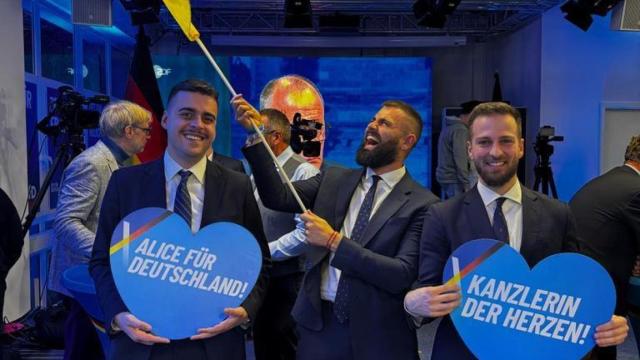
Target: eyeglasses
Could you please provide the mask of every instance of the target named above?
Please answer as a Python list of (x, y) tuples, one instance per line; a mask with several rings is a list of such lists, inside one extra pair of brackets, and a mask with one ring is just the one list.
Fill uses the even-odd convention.
[(135, 125), (131, 125), (131, 127), (139, 129), (143, 131), (144, 131), (147, 136), (151, 135), (152, 127), (142, 127)]

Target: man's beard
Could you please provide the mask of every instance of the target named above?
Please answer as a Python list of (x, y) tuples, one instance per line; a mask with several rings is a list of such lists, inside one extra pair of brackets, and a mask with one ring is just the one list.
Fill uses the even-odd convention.
[(356, 152), (356, 161), (359, 165), (375, 169), (391, 164), (397, 159), (398, 153), (397, 146), (399, 142), (399, 139), (393, 139), (378, 144), (373, 150), (367, 150), (364, 148), (365, 142), (364, 140)]
[(493, 173), (484, 169), (488, 166), (484, 162), (485, 159), (475, 159), (474, 164), (479, 176), (487, 186), (495, 188), (499, 188), (509, 182), (516, 174), (518, 165), (518, 160), (511, 163), (508, 163), (508, 166), (503, 173)]

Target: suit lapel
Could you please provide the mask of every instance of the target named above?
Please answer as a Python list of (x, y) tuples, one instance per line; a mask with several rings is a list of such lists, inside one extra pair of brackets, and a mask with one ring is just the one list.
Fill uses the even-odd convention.
[(486, 208), (476, 187), (464, 194), (464, 202), (465, 206), (464, 211), (467, 222), (471, 229), (471, 236), (470, 240), (482, 238), (496, 238), (488, 216)]
[(542, 216), (538, 207), (539, 202), (537, 201), (538, 197), (536, 193), (522, 186), (522, 204), (523, 216), (522, 241), (520, 249), (520, 254), (528, 260), (535, 249), (536, 240), (539, 232), (539, 224), (537, 220)]
[(164, 162), (162, 156), (160, 159), (150, 163), (146, 170), (144, 179), (141, 179), (142, 194), (144, 199), (144, 203), (151, 207), (167, 208), (166, 191), (166, 181), (164, 171)]
[(205, 187), (203, 210), (201, 224), (201, 228), (211, 223), (215, 218), (215, 214), (217, 214), (217, 210), (221, 208), (221, 201), (223, 197), (222, 195), (226, 184), (226, 177), (222, 177), (222, 172), (218, 165), (210, 161), (207, 161), (204, 183), (204, 189)]
[(365, 170), (355, 170), (354, 168), (344, 181), (340, 182), (340, 186), (337, 193), (335, 213), (333, 227), (339, 229), (341, 228), (349, 208), (350, 202), (354, 192), (360, 181)]
[(398, 184), (393, 188), (391, 192), (379, 207), (375, 214), (372, 217), (361, 239), (362, 246), (366, 246), (368, 242), (372, 240), (384, 224), (388, 222), (393, 216), (409, 199), (410, 194), (412, 193), (410, 176), (407, 172)]

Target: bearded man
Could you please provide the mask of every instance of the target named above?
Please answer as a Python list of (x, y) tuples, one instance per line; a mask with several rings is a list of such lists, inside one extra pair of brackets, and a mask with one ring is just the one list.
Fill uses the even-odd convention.
[[(419, 240), (424, 216), (428, 207), (438, 200), (433, 194), (416, 183), (407, 172), (403, 163), (420, 137), (423, 125), (419, 114), (407, 103), (395, 100), (385, 102), (367, 126), (355, 160), (363, 167), (359, 169), (330, 168), (309, 179), (292, 183), (304, 203), (310, 210), (302, 215), (306, 230), (306, 273), (292, 313), (297, 323), (299, 335), (297, 359), (419, 359), (415, 331), (405, 319), (402, 299), (416, 278)], [(290, 190), (283, 184), (264, 147), (254, 136), (250, 136), (243, 152), (252, 168), (257, 188), (264, 205), (277, 211), (300, 212), (299, 207)], [(235, 97), (232, 101), (239, 122), (250, 131), (250, 121), (260, 122), (259, 114), (242, 97)]]

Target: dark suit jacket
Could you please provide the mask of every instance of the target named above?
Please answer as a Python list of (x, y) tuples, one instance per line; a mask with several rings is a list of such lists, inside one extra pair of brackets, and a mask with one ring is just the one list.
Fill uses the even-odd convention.
[[(371, 219), (360, 244), (344, 237), (336, 252), (331, 265), (342, 271), (341, 281), (348, 281), (350, 285), (349, 307), (350, 315), (349, 324), (352, 341), (354, 359), (418, 359), (415, 329), (410, 327), (404, 316), (403, 299), (416, 277), (419, 239), (424, 215), (429, 205), (437, 201), (436, 197), (418, 184), (407, 173), (394, 188)], [(341, 229), (353, 194), (363, 174), (363, 170), (329, 168), (312, 178), (293, 183), (304, 204), (337, 230)], [(330, 253), (323, 247), (310, 246), (305, 264), (306, 274), (292, 313), (299, 326), (319, 332), (323, 327), (320, 292), (321, 266)], [(268, 207), (278, 211), (297, 212), (301, 211), (288, 188), (282, 183), (263, 145), (259, 144), (243, 149), (245, 157), (251, 165), (256, 185), (263, 203)]]
[(212, 157), (212, 161), (227, 168), (241, 173), (246, 174), (242, 161), (220, 154), (214, 152)]
[[(484, 204), (476, 187), (471, 190), (431, 207), (426, 215), (420, 245), (420, 258), (419, 281), (420, 286), (433, 286), (442, 284), (442, 273), (448, 257), (453, 251), (466, 242), (481, 238), (495, 238)], [(543, 259), (555, 253), (577, 250), (577, 241), (574, 221), (568, 206), (556, 200), (550, 199), (544, 195), (522, 187), (523, 231), (520, 253), (531, 267)], [(431, 359), (470, 359), (474, 358), (462, 341), (454, 327), (448, 315), (441, 320), (436, 335)]]
[[(108, 325), (119, 312), (128, 311), (115, 286), (110, 267), (109, 250), (112, 232), (123, 217), (138, 209), (146, 207), (155, 207), (166, 208), (166, 192), (163, 158), (153, 162), (121, 169), (113, 173), (104, 197), (89, 270), (96, 285), (96, 290)], [(249, 178), (244, 175), (208, 161), (205, 174), (205, 196), (201, 223), (202, 227), (218, 221), (227, 221), (239, 224), (251, 231), (258, 241), (263, 255), (263, 261), (261, 273), (252, 292), (242, 304), (247, 311), (250, 318), (254, 319), (266, 291), (269, 271), (271, 264), (267, 243), (263, 231), (258, 208), (254, 198)], [(111, 358), (148, 359), (151, 347), (134, 343), (125, 335), (121, 333), (112, 339), (111, 350)], [(208, 353), (216, 353), (222, 359), (235, 359), (244, 358), (244, 352), (240, 358), (237, 354), (225, 353), (226, 343), (243, 343), (241, 331), (234, 329), (228, 333), (204, 340)]]
[(620, 166), (592, 180), (579, 190), (569, 204), (577, 221), (581, 252), (597, 260), (609, 271), (617, 290), (617, 302), (615, 314), (626, 315), (627, 309), (626, 302), (629, 278), (631, 274), (635, 258), (640, 251), (640, 176), (632, 169), (626, 166)]

